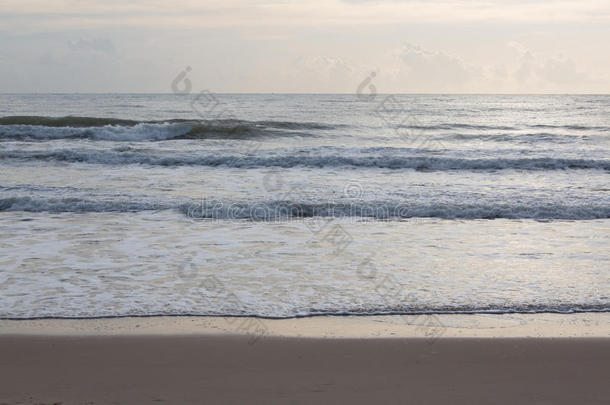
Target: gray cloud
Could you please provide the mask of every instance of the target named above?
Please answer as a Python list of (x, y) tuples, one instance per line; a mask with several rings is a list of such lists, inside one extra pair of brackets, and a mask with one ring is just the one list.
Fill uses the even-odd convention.
[(512, 73), (520, 85), (525, 85), (543, 87), (550, 87), (559, 90), (568, 89), (576, 85), (580, 86), (594, 84), (595, 81), (587, 74), (579, 70), (576, 63), (571, 59), (560, 54), (545, 58), (541, 57), (521, 44), (511, 40), (508, 45), (519, 53), (517, 69)]
[(408, 70), (409, 81), (417, 84), (418, 88), (429, 87), (433, 86), (440, 90), (444, 89), (455, 88), (455, 86), (461, 87), (476, 76), (476, 71), (466, 65), (462, 60), (458, 58), (439, 51), (433, 51), (425, 49), (417, 45), (405, 43), (399, 51), (399, 55), (405, 66)]

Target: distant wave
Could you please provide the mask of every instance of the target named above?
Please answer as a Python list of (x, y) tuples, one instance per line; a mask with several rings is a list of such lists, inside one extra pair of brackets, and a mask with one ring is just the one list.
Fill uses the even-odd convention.
[(547, 132), (531, 132), (527, 133), (479, 133), (456, 133), (443, 135), (442, 140), (472, 140), (487, 141), (530, 144), (538, 142), (550, 142), (562, 144), (572, 143), (576, 141), (585, 141), (589, 142), (595, 139), (595, 136), (580, 134), (569, 135), (563, 134), (558, 134)]
[[(62, 117), (28, 116), (8, 116), (0, 118), (0, 140), (12, 140), (43, 141), (57, 139), (82, 139), (135, 142), (140, 141), (160, 141), (176, 139), (249, 139), (294, 136), (320, 136), (320, 131), (342, 129), (350, 126), (312, 122), (280, 121), (265, 120), (253, 121), (232, 119), (214, 120), (179, 119), (157, 120), (134, 120), (113, 118), (68, 116)], [(584, 131), (610, 131), (610, 126), (562, 125), (537, 124), (516, 126), (500, 125), (485, 125), (466, 123), (452, 123), (420, 124), (416, 122), (409, 122), (398, 127), (424, 131), (456, 131), (441, 135), (450, 139), (480, 138), (484, 140), (511, 141), (518, 139), (549, 141), (562, 141), (567, 136), (561, 133), (543, 132), (561, 129), (575, 131), (582, 135)], [(529, 130), (533, 132), (522, 134), (514, 131)], [(474, 134), (466, 134), (462, 131), (474, 131)]]
[(561, 125), (537, 124), (509, 125), (487, 125), (467, 123), (444, 123), (420, 125), (416, 122), (412, 121), (407, 121), (407, 122), (397, 126), (400, 128), (411, 128), (425, 130), (466, 130), (489, 131), (512, 131), (528, 129), (559, 129), (579, 131), (610, 131), (610, 126), (588, 125), (577, 125), (573, 124)]
[(0, 160), (5, 159), (56, 161), (114, 165), (139, 164), (159, 166), (220, 166), (240, 168), (254, 168), (277, 167), (288, 168), (297, 167), (332, 168), (343, 167), (428, 170), (432, 171), (455, 170), (502, 170), (506, 169), (529, 170), (546, 170), (591, 169), (610, 170), (610, 160), (554, 158), (495, 158), (467, 159), (459, 158), (377, 155), (346, 156), (341, 154), (331, 155), (227, 155), (213, 154), (199, 155), (179, 153), (171, 154), (156, 154), (148, 152), (134, 152), (130, 147), (122, 151), (74, 150), (65, 149), (46, 151), (0, 151)]
[(319, 123), (303, 122), (277, 121), (212, 120), (196, 120), (176, 119), (161, 121), (139, 121), (109, 118), (83, 117), (52, 117), (30, 116), (13, 116), (0, 118), (0, 139), (37, 140), (45, 140), (71, 138), (118, 141), (156, 141), (174, 139), (247, 139), (261, 137), (271, 137), (297, 135), (302, 136), (314, 136), (311, 131), (332, 129), (336, 126)]
[(140, 123), (139, 121), (111, 118), (85, 117), (77, 117), (73, 116), (59, 117), (31, 116), (9, 116), (5, 117), (0, 117), (0, 125), (28, 125), (35, 126), (58, 127), (72, 127), (76, 128), (81, 127), (100, 127), (110, 125), (133, 126)]
[(514, 126), (496, 125), (479, 125), (475, 124), (455, 123), (443, 123), (427, 125), (420, 125), (416, 122), (411, 122), (407, 121), (407, 123), (398, 125), (399, 128), (411, 128), (425, 130), (450, 130), (459, 129), (482, 130), (515, 130), (519, 128)]
[(192, 200), (188, 202), (152, 201), (131, 200), (126, 198), (110, 199), (68, 197), (70, 198), (21, 196), (0, 199), (0, 211), (53, 212), (87, 213), (92, 212), (132, 212), (156, 210), (177, 210), (193, 220), (206, 219), (231, 220), (276, 221), (305, 218), (323, 217), (336, 218), (368, 218), (382, 220), (413, 218), (470, 219), (495, 219), (580, 220), (605, 219), (610, 217), (610, 206), (589, 204), (583, 205), (508, 203), (470, 204), (448, 204), (433, 202), (420, 202), (412, 203), (381, 201), (369, 202), (339, 203), (328, 202), (320, 203), (305, 203), (279, 200), (255, 202), (201, 201)]
[(588, 130), (601, 131), (610, 131), (610, 126), (585, 125), (561, 125), (539, 124), (535, 124), (533, 125), (528, 125), (528, 127), (533, 128), (541, 128), (560, 129), (577, 130), (584, 131)]

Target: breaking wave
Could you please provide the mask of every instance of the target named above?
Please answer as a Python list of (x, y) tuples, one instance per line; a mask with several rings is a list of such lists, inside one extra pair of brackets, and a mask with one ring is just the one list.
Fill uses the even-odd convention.
[(125, 198), (112, 199), (88, 198), (40, 198), (27, 196), (0, 199), (0, 211), (51, 212), (87, 213), (92, 212), (133, 212), (157, 210), (176, 210), (193, 220), (213, 219), (228, 220), (278, 221), (307, 218), (368, 218), (378, 220), (392, 220), (410, 218), (470, 219), (501, 219), (570, 220), (589, 220), (610, 218), (610, 206), (589, 204), (583, 205), (567, 205), (550, 203), (502, 203), (470, 204), (427, 202), (402, 202), (380, 201), (344, 203), (327, 202), (313, 203), (305, 203), (279, 200), (255, 202), (209, 201), (167, 201), (133, 200)]
[(161, 121), (139, 121), (109, 118), (83, 117), (51, 117), (29, 116), (0, 117), (0, 139), (35, 140), (70, 139), (68, 138), (118, 141), (157, 141), (173, 139), (246, 139), (262, 137), (293, 136), (315, 136), (310, 131), (317, 130), (328, 130), (337, 127), (325, 124), (305, 122), (271, 121), (217, 120), (193, 120), (177, 119)]
[[(135, 142), (140, 141), (159, 141), (177, 139), (252, 139), (269, 137), (302, 136), (313, 137), (321, 135), (318, 131), (334, 130), (350, 126), (312, 122), (274, 121), (269, 120), (253, 121), (230, 119), (205, 120), (191, 119), (145, 120), (135, 120), (114, 118), (69, 116), (59, 117), (33, 116), (8, 116), (0, 118), (0, 140), (20, 140), (35, 141), (59, 139), (82, 139)], [(445, 134), (449, 139), (464, 139), (475, 137), (492, 140), (511, 141), (516, 138), (564, 141), (565, 134), (544, 133), (540, 131), (561, 129), (571, 131), (577, 131), (582, 135), (584, 131), (609, 132), (610, 127), (604, 126), (569, 125), (553, 125), (539, 124), (519, 126), (497, 125), (484, 125), (465, 123), (448, 123), (424, 124), (414, 121), (398, 125), (398, 128), (409, 128), (422, 131), (459, 131)], [(513, 132), (529, 129), (535, 132), (522, 134)], [(475, 134), (463, 134), (465, 130), (475, 131)], [(486, 133), (492, 130), (496, 133)]]
[(130, 147), (122, 151), (76, 150), (64, 149), (45, 151), (26, 151), (20, 150), (0, 151), (0, 159), (34, 160), (72, 162), (109, 165), (119, 165), (138, 164), (158, 166), (221, 166), (239, 168), (254, 168), (277, 167), (286, 168), (299, 167), (330, 168), (343, 167), (427, 170), (432, 171), (459, 170), (503, 170), (507, 169), (526, 170), (550, 170), (589, 169), (610, 170), (610, 159), (578, 159), (545, 157), (537, 158), (487, 158), (475, 159), (413, 156), (369, 155), (348, 156), (340, 154), (326, 155), (281, 155), (275, 154), (259, 155), (245, 154), (239, 155), (168, 153), (163, 154), (146, 152), (135, 152)]

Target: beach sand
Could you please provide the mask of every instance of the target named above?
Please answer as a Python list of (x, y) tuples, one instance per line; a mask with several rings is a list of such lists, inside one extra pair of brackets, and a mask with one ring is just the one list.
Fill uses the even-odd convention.
[(610, 343), (607, 314), (563, 315), (478, 316), (481, 320), (454, 315), (440, 316), (435, 323), (424, 317), (325, 317), (262, 322), (263, 329), (244, 327), (253, 318), (138, 318), (87, 320), (0, 321), (0, 403), (45, 404), (136, 404), (329, 403), (502, 404), (607, 404), (610, 397)]

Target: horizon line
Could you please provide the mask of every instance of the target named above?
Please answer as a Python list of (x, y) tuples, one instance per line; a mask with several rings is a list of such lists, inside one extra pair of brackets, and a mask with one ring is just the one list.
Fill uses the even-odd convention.
[[(575, 92), (559, 93), (490, 93), (492, 92), (481, 93), (471, 92), (473, 93), (429, 92), (407, 93), (399, 92), (397, 93), (377, 93), (374, 95), (469, 95), (501, 95), (520, 96), (518, 95), (530, 96), (573, 95), (604, 96), (610, 95), (610, 92), (606, 93), (579, 93)], [(169, 92), (164, 92), (160, 93), (154, 92), (0, 92), (0, 95), (169, 95), (184, 96), (200, 94), (202, 92), (193, 92), (184, 94)], [(209, 93), (223, 95), (355, 95), (359, 95), (356, 93), (331, 93), (322, 92), (318, 93), (310, 92), (219, 92), (209, 91)], [(369, 96), (372, 94), (363, 94), (363, 96)]]

